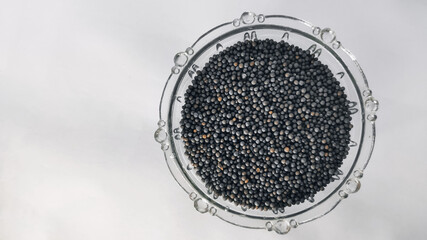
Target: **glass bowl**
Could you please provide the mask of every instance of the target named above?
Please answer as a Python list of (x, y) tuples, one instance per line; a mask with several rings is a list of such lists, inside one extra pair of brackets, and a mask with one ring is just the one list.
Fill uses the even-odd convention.
[[(284, 234), (301, 225), (317, 219), (329, 213), (346, 198), (360, 189), (363, 175), (370, 158), (374, 145), (376, 112), (378, 108), (378, 101), (373, 98), (372, 93), (368, 86), (367, 80), (356, 58), (338, 40), (334, 31), (329, 28), (320, 28), (306, 21), (293, 17), (278, 15), (266, 15), (244, 12), (241, 17), (220, 25), (203, 34), (193, 45), (182, 52), (177, 53), (174, 58), (174, 65), (163, 91), (160, 106), (158, 128), (154, 135), (156, 141), (160, 143), (166, 159), (167, 164), (174, 178), (189, 196), (196, 210), (201, 213), (208, 213), (232, 224), (248, 228), (272, 230), (280, 234)], [(185, 154), (184, 143), (181, 138), (181, 131), (180, 124), (182, 107), (185, 103), (184, 94), (196, 74), (202, 68), (212, 55), (240, 41), (267, 38), (279, 41), (283, 40), (308, 50), (317, 56), (322, 63), (327, 64), (339, 82), (343, 86), (350, 102), (353, 127), (351, 131), (351, 139), (349, 153), (341, 166), (334, 176), (334, 181), (328, 184), (324, 191), (318, 192), (315, 196), (300, 204), (278, 210), (263, 211), (247, 209), (225, 200), (210, 191), (196, 174), (188, 158)]]

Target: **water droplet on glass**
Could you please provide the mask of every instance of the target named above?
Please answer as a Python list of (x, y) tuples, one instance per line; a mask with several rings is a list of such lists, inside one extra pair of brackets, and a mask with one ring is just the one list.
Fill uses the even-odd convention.
[(213, 193), (212, 189), (208, 189), (207, 192), (208, 194), (212, 194)]
[(289, 232), (290, 230), (290, 225), (287, 221), (281, 220), (277, 221), (273, 226), (273, 229), (276, 233), (281, 234), (285, 234)]
[(258, 22), (263, 23), (265, 20), (265, 16), (263, 14), (259, 14), (261, 15), (258, 15)]
[(200, 198), (194, 201), (194, 206), (197, 211), (201, 213), (205, 213), (208, 212), (208, 207), (209, 207), (208, 203), (203, 200), (203, 199)]
[(189, 163), (186, 168), (188, 169), (186, 170), (192, 170), (193, 168), (192, 164)]
[(344, 190), (340, 190), (338, 193), (339, 196), (343, 199), (347, 198), (348, 196), (348, 195)]
[(176, 67), (172, 67), (171, 72), (174, 74), (178, 74), (180, 71), (180, 69), (175, 66)]
[(176, 66), (182, 67), (183, 66), (187, 63), (188, 59), (187, 55), (185, 54), (187, 53), (181, 52), (177, 54), (176, 54), (174, 58), (174, 62)]
[(311, 195), (307, 200), (312, 203), (314, 202), (314, 199)]
[(159, 130), (158, 128), (154, 134), (154, 137), (157, 142), (161, 143), (165, 141), (167, 137), (167, 134), (163, 128), (159, 128)]
[(242, 211), (247, 211), (247, 207), (245, 206), (241, 206)]
[(189, 196), (192, 201), (193, 199), (193, 201), (197, 198), (197, 194), (193, 192), (191, 192)]
[(314, 27), (313, 29), (313, 33), (314, 35), (318, 35), (320, 33), (321, 29), (320, 27)]
[(218, 197), (218, 194), (214, 193), (213, 196), (214, 199), (218, 199), (219, 195)]
[(249, 12), (244, 12), (241, 16), (242, 22), (245, 24), (252, 24), (255, 20), (255, 13)]
[(282, 213), (286, 212), (285, 211), (285, 209), (283, 208), (279, 208), (279, 212)]
[(365, 102), (365, 106), (367, 110), (373, 112), (378, 110), (378, 108), (379, 102), (375, 99), (373, 97), (369, 97)]
[(341, 45), (340, 41), (334, 41), (332, 44), (332, 48), (337, 49), (341, 47)]
[(356, 179), (352, 178), (351, 178), (346, 181), (346, 188), (350, 193), (354, 193), (358, 191), (360, 189), (361, 185), (360, 181)]
[(180, 140), (181, 139), (181, 135), (179, 134), (177, 134), (173, 137), (177, 140)]
[(217, 209), (213, 207), (211, 207), (209, 211), (209, 213), (213, 216), (215, 216), (217, 212)]
[(278, 210), (276, 209), (274, 209), (272, 210), (273, 214), (278, 214)]
[(240, 24), (240, 19), (234, 19), (233, 22), (233, 26), (238, 27)]
[(194, 50), (190, 47), (186, 49), (186, 53), (189, 55), (192, 55), (194, 52)]
[(353, 147), (357, 146), (357, 143), (355, 141), (351, 140), (350, 139), (349, 147)]
[(163, 120), (159, 120), (157, 124), (159, 128), (160, 127), (164, 127), (166, 124), (167, 123)]
[(162, 150), (165, 151), (169, 149), (169, 145), (167, 144), (162, 144), (161, 147)]
[(270, 231), (272, 230), (273, 224), (271, 222), (267, 222), (265, 225), (267, 230)]
[(230, 207), (227, 206), (224, 210), (227, 212), (230, 210)]
[(324, 28), (326, 29), (321, 30), (320, 36), (323, 41), (327, 43), (332, 43), (336, 38), (335, 32), (329, 28)]
[(371, 96), (372, 92), (372, 91), (368, 89), (363, 91), (363, 96), (365, 96), (366, 97)]
[(296, 228), (298, 227), (298, 223), (295, 219), (291, 219), (290, 222), (289, 221), (291, 227)]
[(367, 117), (368, 120), (372, 122), (374, 122), (377, 118), (378, 117), (374, 114), (369, 114)]
[(217, 43), (216, 48), (217, 51), (221, 51), (223, 48), (222, 44), (221, 43)]
[(353, 173), (353, 175), (357, 178), (362, 178), (363, 176), (363, 172), (360, 170), (355, 170)]

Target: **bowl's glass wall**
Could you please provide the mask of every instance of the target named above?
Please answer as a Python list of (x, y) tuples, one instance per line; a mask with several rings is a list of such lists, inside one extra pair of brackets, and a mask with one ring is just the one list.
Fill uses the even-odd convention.
[[(272, 219), (279, 218), (288, 218), (305, 212), (317, 206), (338, 190), (344, 183), (346, 179), (352, 172), (358, 158), (363, 137), (364, 119), (361, 93), (348, 68), (332, 48), (319, 39), (311, 35), (296, 29), (275, 25), (262, 24), (254, 26), (238, 28), (234, 30), (226, 32), (211, 41), (198, 51), (194, 55), (185, 66), (180, 73), (172, 94), (168, 118), (169, 130), (169, 134), (171, 137), (171, 146), (174, 153), (176, 162), (182, 173), (195, 190), (212, 205), (227, 212), (252, 218)], [(268, 38), (278, 41), (283, 40), (300, 47), (303, 49), (310, 49), (317, 54), (320, 61), (328, 66), (335, 75), (336, 78), (345, 89), (345, 93), (349, 101), (351, 101), (352, 123), (350, 151), (339, 171), (335, 176), (336, 180), (332, 182), (326, 187), (324, 191), (317, 193), (312, 201), (305, 201), (304, 203), (286, 208), (284, 212), (252, 210), (247, 210), (240, 207), (215, 195), (207, 190), (204, 184), (196, 174), (184, 152), (184, 144), (180, 137), (180, 131), (181, 109), (185, 102), (184, 95), (194, 76), (194, 72), (203, 68), (211, 56), (239, 41), (253, 38), (262, 39)]]

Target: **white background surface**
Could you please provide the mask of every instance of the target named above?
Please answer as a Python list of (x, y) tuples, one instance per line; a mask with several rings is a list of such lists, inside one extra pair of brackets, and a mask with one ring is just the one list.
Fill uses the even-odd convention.
[[(426, 207), (427, 159), (426, 155), (427, 119), (426, 43), (427, 3), (423, 1), (262, 1), (149, 1), (145, 0), (97, 1), (14, 1), (0, 0), (0, 240), (40, 239), (71, 240), (98, 239), (205, 239), (425, 239), (426, 232), (425, 219)], [(292, 231), (285, 237), (262, 230), (250, 230), (236, 227), (210, 216), (197, 213), (188, 197), (170, 175), (159, 146), (152, 138), (156, 127), (160, 95), (171, 67), (174, 54), (186, 48), (199, 36), (212, 27), (238, 17), (247, 10), (258, 13), (289, 15), (305, 19), (321, 27), (330, 27), (336, 31), (341, 42), (357, 56), (364, 69), (375, 97), (380, 100), (377, 127), (377, 145), (358, 194), (353, 195), (328, 216)]]

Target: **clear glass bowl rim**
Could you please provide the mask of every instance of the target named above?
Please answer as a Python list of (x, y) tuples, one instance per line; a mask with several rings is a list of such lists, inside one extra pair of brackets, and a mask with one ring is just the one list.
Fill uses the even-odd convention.
[[(187, 173), (175, 155), (173, 136), (170, 118), (171, 110), (168, 108), (172, 106), (171, 101), (166, 101), (165, 94), (170, 86), (172, 78), (178, 78), (175, 83), (174, 88), (179, 82), (180, 76), (188, 71), (191, 66), (189, 59), (193, 61), (197, 54), (193, 56), (195, 47), (204, 39), (208, 36), (216, 33), (217, 30), (227, 26), (234, 25), (235, 29), (226, 32), (220, 35), (215, 35), (214, 38), (200, 48), (197, 52), (202, 51), (204, 47), (221, 38), (226, 34), (232, 35), (235, 32), (240, 32), (267, 26), (278, 28), (287, 28), (287, 26), (263, 23), (271, 19), (284, 19), (297, 22), (311, 29), (313, 33), (318, 29), (329, 33), (333, 33), (333, 40), (329, 44), (339, 43), (339, 47), (335, 50), (328, 46), (328, 43), (323, 43), (321, 38), (317, 37), (317, 41), (325, 48), (332, 52), (341, 51), (350, 59), (341, 64), (345, 66), (351, 63), (357, 71), (349, 71), (357, 73), (355, 86), (360, 88), (358, 90), (360, 94), (359, 98), (362, 117), (363, 117), (363, 133), (361, 145), (365, 145), (365, 147), (360, 146), (359, 151), (365, 150), (363, 165), (359, 167), (356, 171), (360, 172), (360, 177), (350, 171), (341, 183), (338, 188), (322, 201), (305, 210), (301, 214), (308, 211), (327, 200), (346, 184), (349, 179), (356, 179), (360, 186), (360, 180), (371, 156), (375, 140), (375, 129), (376, 111), (379, 103), (373, 98), (363, 71), (353, 54), (342, 46), (336, 39), (335, 33), (329, 28), (321, 29), (306, 21), (294, 17), (279, 15), (258, 15), (251, 13), (243, 13), (241, 18), (217, 26), (204, 34), (189, 48), (185, 51), (177, 54), (187, 54), (187, 62), (182, 66), (174, 66), (163, 91), (159, 111), (160, 120), (158, 124), (159, 128), (156, 132), (164, 130), (169, 141), (159, 141), (165, 153), (166, 161), (171, 172), (176, 180), (187, 193), (191, 194), (195, 192), (215, 208), (215, 213), (220, 210), (233, 215), (242, 215), (243, 219), (252, 217), (236, 212), (229, 211), (221, 206), (217, 206), (215, 202), (210, 202), (208, 197), (202, 192), (196, 189), (194, 185), (190, 188), (185, 184), (192, 184), (188, 176), (184, 176), (185, 183), (181, 177)], [(311, 221), (325, 215), (338, 205), (342, 199), (346, 199), (349, 193), (341, 194), (342, 189), (339, 194), (339, 199), (322, 213), (315, 215), (307, 220), (301, 220), (298, 225)], [(267, 228), (265, 224), (243, 223), (240, 221), (234, 221), (227, 217), (223, 217), (219, 214), (213, 214), (224, 220), (233, 224), (245, 227), (254, 228)], [(255, 21), (263, 17), (264, 21), (258, 23), (245, 23), (244, 18), (248, 14), (253, 14)], [(255, 217), (261, 223), (272, 221), (281, 221), (282, 217)], [(365, 103), (369, 98), (376, 103), (376, 108), (366, 111)], [(304, 33), (309, 37), (316, 39), (314, 34)], [(236, 20), (238, 20), (242, 26), (235, 26)], [(352, 171), (357, 163), (357, 158), (353, 164)], [(295, 217), (300, 214), (296, 214), (295, 216), (291, 215), (285, 218)], [(177, 74), (176, 69), (181, 69)], [(369, 116), (374, 116), (373, 121)], [(168, 119), (167, 124), (163, 119)], [(351, 178), (351, 173), (356, 176)], [(176, 171), (177, 167), (182, 169)], [(293, 220), (286, 222), (289, 224)]]

